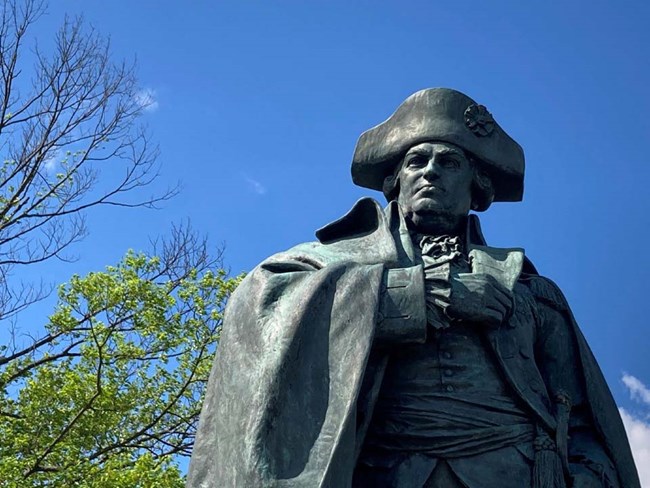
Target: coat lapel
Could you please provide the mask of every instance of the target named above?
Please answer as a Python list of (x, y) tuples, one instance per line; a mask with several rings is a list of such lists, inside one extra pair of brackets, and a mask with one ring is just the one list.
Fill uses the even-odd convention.
[[(534, 340), (533, 331), (535, 325), (522, 322), (516, 313), (499, 328), (487, 330), (488, 342), (492, 348), (508, 382), (514, 390), (538, 416), (552, 433), (556, 427), (556, 421), (547, 408), (548, 393), (534, 361), (523, 346), (528, 342), (532, 343)], [(506, 288), (513, 291), (524, 266), (525, 259), (523, 248), (496, 248), (480, 245), (470, 245), (469, 256), (473, 273), (484, 273), (493, 277)], [(526, 315), (526, 322), (532, 319)]]
[(517, 248), (496, 248), (478, 245), (471, 245), (468, 253), (473, 273), (482, 273), (487, 274), (493, 277), (508, 290), (512, 291), (521, 273), (524, 260), (524, 254), (523, 249)]
[[(344, 217), (317, 231), (317, 238), (340, 257), (342, 253), (349, 259), (363, 263), (383, 263), (387, 268), (412, 266), (417, 264), (412, 242), (404, 219), (394, 201), (383, 210), (377, 202), (369, 198), (362, 198)], [(557, 423), (547, 408), (548, 394), (532, 357), (525, 357), (520, 353), (521, 345), (528, 341), (533, 341), (531, 324), (519, 323), (514, 316), (506, 325), (487, 331), (487, 341), (508, 382), (519, 397), (534, 411), (549, 430), (554, 431)], [(487, 246), (482, 234), (477, 215), (469, 215), (467, 228), (468, 248), (472, 272), (489, 274), (505, 287), (512, 291), (527, 261), (522, 248), (498, 248)], [(371, 415), (386, 365), (386, 354), (380, 354), (369, 362), (359, 397), (358, 410), (360, 417), (357, 426), (357, 452), (364, 437), (368, 422), (364, 417)]]

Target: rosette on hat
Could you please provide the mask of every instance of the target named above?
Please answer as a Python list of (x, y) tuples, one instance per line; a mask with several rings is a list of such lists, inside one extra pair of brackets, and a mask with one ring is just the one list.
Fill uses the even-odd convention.
[(485, 106), (477, 104), (474, 100), (455, 90), (444, 88), (432, 88), (419, 91), (407, 98), (387, 120), (362, 134), (357, 142), (352, 163), (352, 177), (355, 184), (372, 189), (381, 191), (386, 177), (392, 174), (410, 147), (423, 142), (445, 142), (457, 145), (466, 151), (478, 161), (491, 177), (495, 192), (494, 201), (520, 201), (523, 195), (524, 155), (522, 148), (499, 126)]

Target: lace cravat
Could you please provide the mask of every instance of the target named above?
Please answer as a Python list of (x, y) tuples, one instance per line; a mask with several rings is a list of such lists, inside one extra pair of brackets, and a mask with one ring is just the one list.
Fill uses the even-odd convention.
[(461, 272), (468, 271), (469, 265), (464, 256), (460, 237), (447, 235), (439, 236), (415, 235), (412, 240), (420, 249), (424, 267), (426, 292), (427, 314), (429, 324), (436, 329), (449, 328), (449, 318), (445, 312), (446, 308), (450, 305), (451, 290), (451, 275)]

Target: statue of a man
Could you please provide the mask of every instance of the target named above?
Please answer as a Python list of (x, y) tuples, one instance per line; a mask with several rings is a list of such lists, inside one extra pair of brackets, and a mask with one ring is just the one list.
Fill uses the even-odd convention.
[(305, 243), (265, 260), (248, 275), (229, 301), (217, 356), (204, 403), (188, 478), (188, 488), (256, 487), (355, 488), (413, 487), (520, 488), (635, 488), (640, 486), (622, 423), (612, 396), (559, 288), (538, 273), (521, 248), (492, 248), (485, 243), (475, 211), (485, 211), (493, 201), (520, 201), (523, 193), (524, 158), (522, 148), (499, 127), (485, 107), (451, 89), (427, 89), (410, 96), (389, 119), (361, 135), (352, 161), (354, 183), (383, 192), (389, 203), (384, 210), (374, 199), (361, 199), (346, 216), (317, 231), (318, 242)]

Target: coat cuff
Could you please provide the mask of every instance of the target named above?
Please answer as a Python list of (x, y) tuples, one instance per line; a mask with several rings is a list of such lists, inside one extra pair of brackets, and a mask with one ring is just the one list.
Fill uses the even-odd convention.
[(426, 339), (426, 327), (427, 323), (423, 266), (419, 265), (413, 267), (389, 269), (384, 271), (383, 279), (380, 294), (379, 310), (375, 335), (375, 339), (380, 343), (393, 344), (424, 343)]

